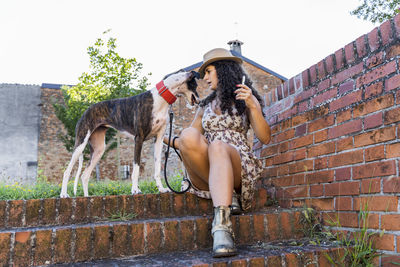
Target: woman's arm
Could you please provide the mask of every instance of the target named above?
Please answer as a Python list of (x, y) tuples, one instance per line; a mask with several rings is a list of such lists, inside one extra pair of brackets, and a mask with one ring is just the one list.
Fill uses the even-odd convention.
[(263, 115), (261, 110), (261, 106), (257, 99), (252, 93), (251, 89), (245, 85), (241, 84), (236, 86), (239, 88), (235, 91), (236, 95), (236, 99), (244, 100), (248, 109), (248, 114), (251, 125), (257, 138), (264, 144), (269, 144), (271, 137), (271, 132), (270, 128)]
[[(202, 119), (203, 113), (204, 111), (202, 107), (199, 107), (196, 112), (195, 116), (190, 126), (191, 127), (195, 128), (201, 132), (203, 134), (204, 134), (204, 130), (202, 127)], [(173, 142), (173, 137), (171, 137), (171, 141), (170, 145), (171, 147), (174, 145), (176, 149), (179, 149), (179, 138), (176, 138), (174, 144)], [(169, 138), (168, 136), (164, 136), (163, 141), (166, 144), (168, 144)]]

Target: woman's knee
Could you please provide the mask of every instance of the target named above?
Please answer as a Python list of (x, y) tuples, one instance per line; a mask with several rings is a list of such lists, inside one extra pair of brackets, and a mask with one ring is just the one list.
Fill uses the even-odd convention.
[(179, 137), (179, 144), (182, 149), (189, 149), (198, 148), (201, 142), (201, 134), (196, 128), (190, 127), (185, 129), (184, 129), (181, 133)]
[(229, 153), (228, 149), (228, 144), (225, 143), (225, 142), (218, 140), (216, 140), (209, 144), (208, 148), (208, 152), (209, 156), (218, 156), (225, 155)]

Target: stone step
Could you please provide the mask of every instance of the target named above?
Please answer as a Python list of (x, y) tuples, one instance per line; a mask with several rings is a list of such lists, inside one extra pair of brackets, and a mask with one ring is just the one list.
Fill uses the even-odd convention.
[[(130, 216), (134, 215), (134, 219), (150, 219), (174, 217), (212, 215), (212, 203), (210, 200), (199, 198), (189, 193), (182, 194), (164, 193), (162, 194), (117, 195), (113, 196), (100, 196), (69, 198), (58, 198), (4, 201), (0, 201), (0, 229), (14, 229), (12, 228), (64, 225), (95, 222), (99, 220), (106, 220), (111, 217), (120, 215), (125, 216)], [(267, 193), (265, 189), (259, 189), (255, 194), (254, 208), (253, 211), (259, 211), (265, 209), (269, 204), (267, 198)]]
[[(100, 221), (93, 223), (49, 226), (50, 225), (31, 228), (1, 229), (0, 234), (0, 266), (32, 266), (48, 264), (80, 262), (85, 261), (137, 255), (146, 255), (164, 252), (190, 251), (209, 248), (213, 245), (210, 233), (213, 215), (204, 215), (202, 216), (187, 216), (172, 218), (137, 219), (129, 221)], [(303, 237), (302, 228), (300, 221), (300, 210), (292, 209), (267, 209), (269, 210), (257, 211), (231, 217), (237, 245), (248, 245), (276, 240), (295, 239)]]
[[(206, 267), (207, 266), (219, 267), (226, 266), (271, 266), (275, 267), (284, 266), (290, 267), (319, 266), (331, 266), (325, 255), (327, 254), (336, 259), (341, 253), (343, 249), (328, 245), (323, 247), (311, 245), (306, 243), (300, 246), (290, 245), (293, 241), (281, 242), (260, 243), (253, 245), (237, 245), (238, 255), (226, 258), (213, 258), (211, 249), (206, 249), (191, 251), (160, 253), (162, 254), (142, 255), (123, 258), (92, 261), (70, 264), (63, 264), (49, 265), (56, 267), (107, 267), (111, 266), (118, 267), (125, 267), (130, 266), (134, 267), (153, 266), (173, 267), (186, 266)], [(300, 244), (299, 240), (295, 241)]]

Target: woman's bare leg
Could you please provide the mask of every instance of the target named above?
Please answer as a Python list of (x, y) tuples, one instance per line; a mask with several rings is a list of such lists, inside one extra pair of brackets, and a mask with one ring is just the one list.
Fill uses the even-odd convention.
[(200, 190), (209, 190), (211, 194), (214, 206), (227, 206), (231, 205), (233, 188), (239, 189), (241, 184), (241, 164), (239, 154), (235, 148), (225, 142), (219, 141), (214, 142), (209, 145), (203, 135), (196, 128), (187, 128), (182, 133), (179, 139), (177, 139), (185, 166), (193, 184)]

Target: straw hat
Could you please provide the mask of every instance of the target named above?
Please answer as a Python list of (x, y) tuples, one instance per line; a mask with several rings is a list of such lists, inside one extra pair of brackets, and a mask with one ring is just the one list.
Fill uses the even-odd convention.
[(215, 48), (204, 54), (203, 59), (203, 63), (200, 67), (199, 72), (202, 78), (204, 75), (204, 71), (207, 66), (212, 63), (216, 61), (225, 60), (231, 60), (240, 63), (242, 63), (242, 59), (234, 56), (232, 54), (230, 51), (222, 48)]

